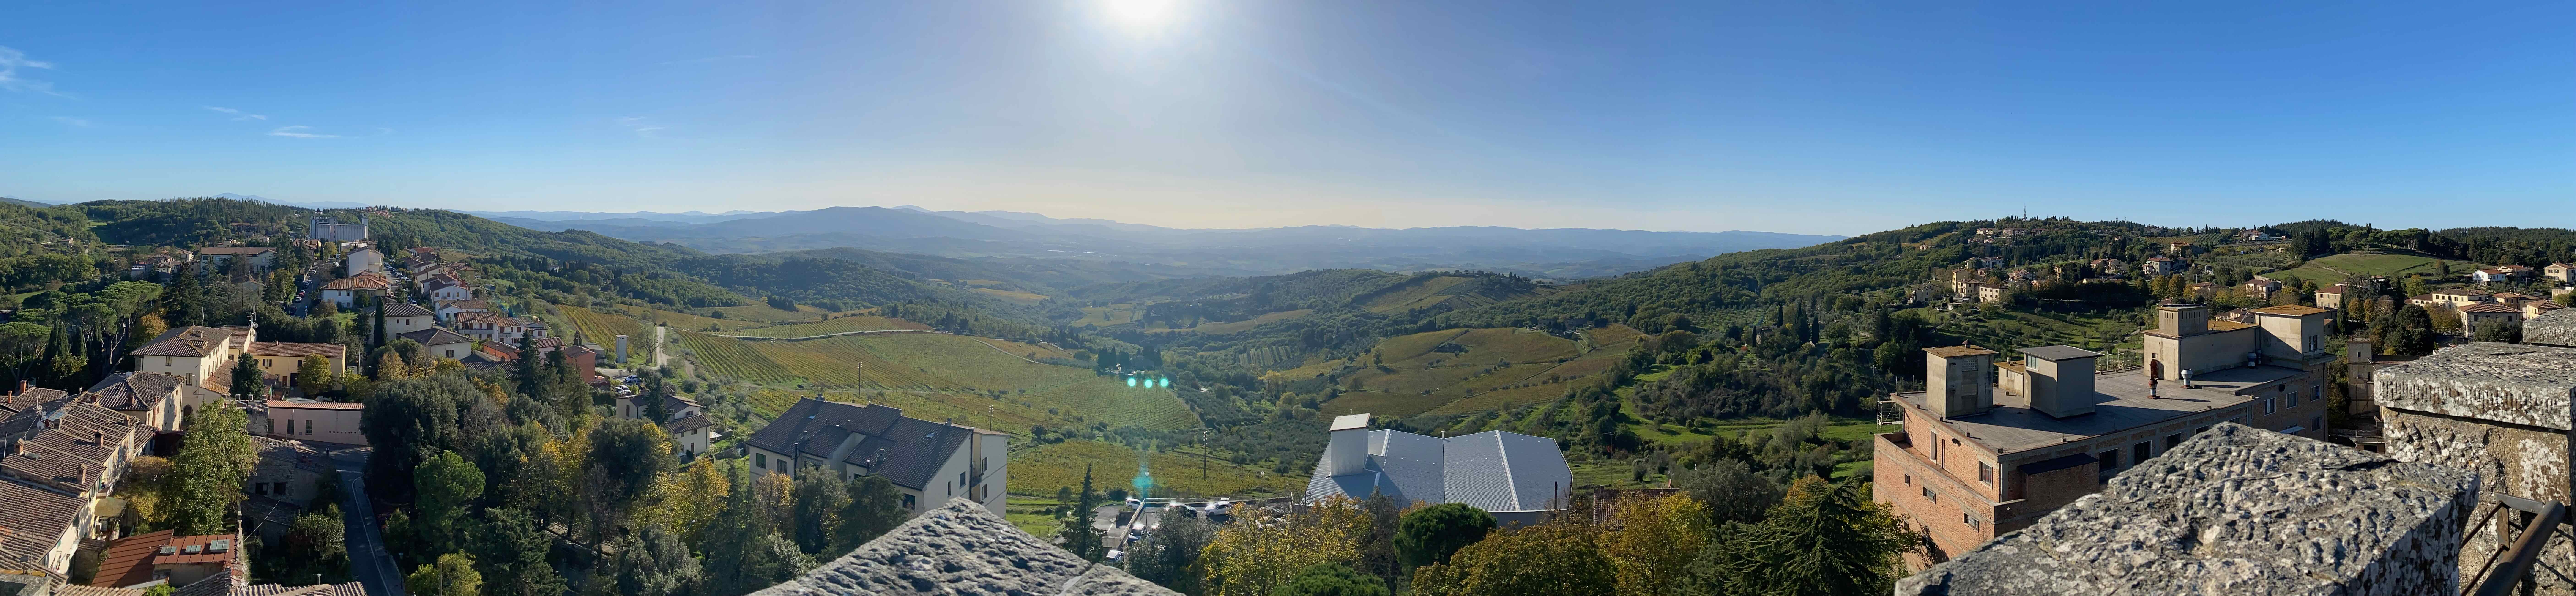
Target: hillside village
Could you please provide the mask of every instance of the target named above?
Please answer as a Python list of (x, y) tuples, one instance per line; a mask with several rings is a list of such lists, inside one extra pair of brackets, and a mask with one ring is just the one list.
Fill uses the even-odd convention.
[[(391, 594), (452, 589), (469, 572), (484, 592), (553, 596), (650, 575), (669, 593), (736, 595), (795, 578), (837, 555), (923, 532), (915, 517), (976, 521), (1176, 591), (1205, 590), (1210, 565), (1268, 573), (1335, 553), (1280, 554), (1259, 545), (1304, 537), (1317, 510), (1379, 520), (1452, 515), (1448, 523), (1580, 533), (1609, 545), (1667, 525), (1714, 519), (1755, 534), (1808, 532), (1773, 521), (1802, 506), (1870, 516), (1891, 560), (1908, 573), (1969, 556), (2226, 422), (2408, 459), (2424, 452), (2419, 418), (2373, 376), (2439, 375), (2513, 344), (2553, 342), (2576, 282), (2567, 244), (2315, 222), (2253, 228), (2187, 229), (2058, 219), (1945, 222), (1796, 249), (1742, 252), (1609, 278), (1550, 282), (1485, 271), (1319, 271), (1277, 276), (1057, 285), (972, 278), (962, 268), (881, 271), (845, 261), (712, 257), (574, 232), (531, 232), (446, 212), (386, 208), (326, 213), (220, 202), (83, 206), (122, 246), (70, 231), (12, 260), (13, 290), (5, 361), (20, 378), (5, 393), (0, 491), (0, 561), (37, 594)], [(1405, 562), (1388, 544), (1340, 562), (1418, 593), (1481, 593), (1484, 579), (1437, 560)], [(117, 217), (178, 206), (221, 215), (187, 240), (121, 230)], [(1672, 572), (1605, 590), (1664, 594), (1701, 571)], [(1769, 554), (1682, 548), (1672, 570), (1709, 556), (1751, 566)], [(1492, 542), (1541, 539), (1535, 531), (1495, 533)]]

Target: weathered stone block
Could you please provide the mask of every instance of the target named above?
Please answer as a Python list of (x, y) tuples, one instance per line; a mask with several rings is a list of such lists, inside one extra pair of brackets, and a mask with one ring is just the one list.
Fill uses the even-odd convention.
[(1899, 583), (1898, 595), (2063, 595), (2300, 594), (2371, 595), (2457, 594), (2457, 549), (2480, 490), (2477, 476), (2466, 469), (2402, 462), (2349, 448), (2229, 423), (2221, 424), (2169, 452), (2117, 476), (2102, 491), (2044, 517), (2030, 528), (1994, 541)]
[(2375, 374), (2374, 398), (2382, 407), (2566, 431), (2576, 427), (2570, 423), (2576, 407), (2576, 348), (2479, 342), (2440, 349), (2429, 356), (2379, 369)]
[(914, 518), (844, 556), (830, 562), (797, 579), (756, 592), (753, 596), (928, 595), (955, 596), (1016, 595), (1178, 596), (1175, 592), (1136, 578), (1108, 565), (1095, 565), (1021, 531), (975, 502), (954, 498), (941, 507)]
[(2524, 342), (2530, 344), (2541, 344), (2566, 347), (2576, 347), (2576, 308), (2558, 310), (2523, 322)]

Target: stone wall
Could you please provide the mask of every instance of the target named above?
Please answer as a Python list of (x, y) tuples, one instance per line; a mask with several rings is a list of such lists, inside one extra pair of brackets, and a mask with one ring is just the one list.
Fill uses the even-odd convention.
[(2117, 476), (2101, 491), (2048, 515), (2031, 527), (1981, 546), (1899, 583), (1898, 595), (2350, 594), (2355, 595), (2458, 594), (2458, 547), (2479, 495), (2479, 477), (2465, 469), (2396, 461), (2362, 451), (2230, 423), (2218, 425), (2163, 455)]
[(1095, 565), (1022, 532), (978, 503), (953, 498), (943, 506), (921, 514), (850, 553), (821, 566), (802, 577), (756, 592), (753, 596), (938, 595), (974, 595), (1179, 596), (1174, 592), (1134, 577), (1110, 565)]
[[(2485, 489), (2480, 513), (2498, 507), (2496, 495), (2508, 495), (2546, 502), (2571, 502), (2571, 487), (2571, 407), (2576, 407), (2576, 348), (2478, 342), (2441, 349), (2432, 355), (2381, 369), (2375, 376), (2388, 455), (2399, 460), (2453, 466), (2480, 473)], [(2541, 594), (2576, 594), (2576, 542), (2561, 536), (2546, 544), (2533, 573)], [(2505, 547), (2503, 533), (2491, 523), (2468, 533), (2459, 564), (2465, 574), (2474, 574)]]

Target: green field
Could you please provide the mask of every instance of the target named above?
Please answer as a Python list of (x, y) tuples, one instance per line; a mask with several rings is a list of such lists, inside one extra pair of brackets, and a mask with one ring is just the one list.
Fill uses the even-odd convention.
[[(989, 405), (1005, 404), (1021, 412), (1015, 420), (996, 424), (996, 430), (1025, 433), (1028, 424), (1083, 421), (1163, 429), (1195, 427), (1199, 422), (1172, 390), (1129, 387), (1123, 381), (1094, 374), (1090, 369), (1037, 363), (1028, 359), (1066, 358), (1070, 354), (1054, 348), (995, 339), (930, 333), (873, 334), (798, 341), (749, 341), (681, 331), (681, 342), (712, 374), (767, 385), (803, 384), (801, 391), (823, 390), (846, 395), (862, 390), (891, 402), (911, 400), (907, 409), (939, 407), (982, 416)], [(756, 408), (773, 415), (802, 394), (794, 394), (755, 403)]]
[(650, 331), (647, 326), (629, 317), (604, 313), (580, 307), (559, 305), (555, 308), (573, 323), (576, 329), (594, 344), (613, 345), (613, 337), (621, 334), (628, 335), (638, 346), (651, 342)]
[(1029, 292), (1008, 290), (996, 288), (971, 288), (970, 291), (981, 294), (1024, 305), (1033, 305), (1047, 300), (1048, 296)]
[(1185, 331), (1214, 334), (1236, 333), (1248, 330), (1265, 323), (1304, 316), (1312, 313), (1312, 309), (1298, 309), (1264, 314), (1244, 321), (1200, 323), (1196, 326), (1183, 330), (1155, 330), (1159, 331)]
[[(1033, 447), (1015, 447), (1011, 457), (1008, 483), (1011, 494), (1052, 497), (1060, 486), (1079, 490), (1086, 466), (1092, 471), (1095, 489), (1130, 488), (1138, 470), (1139, 458), (1136, 448), (1096, 441), (1069, 441)], [(1184, 498), (1227, 496), (1235, 498), (1281, 496), (1303, 490), (1309, 478), (1301, 475), (1282, 476), (1271, 472), (1267, 465), (1235, 466), (1221, 457), (1203, 458), (1194, 450), (1185, 452), (1152, 451), (1147, 459), (1157, 487), (1151, 495)]]
[(1337, 415), (1366, 412), (1400, 417), (1426, 413), (1468, 413), (1524, 406), (1561, 398), (1570, 384), (1604, 374), (1637, 336), (1632, 328), (1593, 330), (1607, 341), (1571, 340), (1528, 329), (1494, 328), (1444, 330), (1386, 338), (1370, 354), (1354, 359), (1323, 362), (1276, 373), (1292, 381), (1330, 374), (1338, 379), (1343, 395), (1322, 405), (1324, 414)]
[(1042, 540), (1046, 540), (1054, 536), (1060, 528), (1060, 520), (1049, 515), (1043, 511), (1062, 505), (1049, 494), (1046, 498), (1006, 497), (1005, 518), (1018, 529)]
[(720, 307), (705, 309), (709, 311), (725, 313), (723, 319), (774, 323), (818, 319), (829, 311), (809, 305), (797, 305), (796, 311), (785, 311), (763, 304), (757, 304), (746, 306)]
[(2376, 254), (2339, 254), (2314, 259), (2297, 268), (2261, 274), (2267, 277), (2289, 283), (2312, 280), (2322, 286), (2340, 282), (2349, 277), (2378, 275), (2398, 278), (2412, 274), (2431, 276), (2438, 274), (2441, 263), (2449, 263), (2453, 274), (2463, 274), (2475, 268), (2476, 264), (2465, 261), (2448, 260), (2408, 253), (2380, 253)]
[(1132, 303), (1119, 303), (1106, 306), (1083, 307), (1080, 309), (1085, 315), (1069, 324), (1073, 326), (1088, 325), (1106, 327), (1130, 323), (1140, 320), (1143, 316), (1146, 304)]
[(927, 325), (900, 319), (868, 315), (848, 315), (817, 322), (791, 323), (741, 329), (730, 334), (763, 337), (804, 337), (856, 331), (904, 329), (925, 330), (930, 329)]

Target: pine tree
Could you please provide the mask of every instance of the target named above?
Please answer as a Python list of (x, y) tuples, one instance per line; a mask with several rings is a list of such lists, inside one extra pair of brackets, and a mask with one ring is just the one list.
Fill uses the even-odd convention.
[(1097, 561), (1104, 554), (1101, 550), (1103, 538), (1101, 532), (1092, 526), (1092, 517), (1098, 504), (1099, 496), (1094, 487), (1092, 468), (1086, 465), (1082, 488), (1077, 497), (1077, 504), (1073, 515), (1064, 520), (1059, 533), (1066, 550), (1084, 559)]
[(232, 373), (229, 379), (231, 396), (236, 399), (259, 399), (267, 394), (263, 380), (264, 376), (256, 363), (247, 356), (234, 358)]
[(514, 372), (520, 393), (526, 396), (543, 400), (547, 398), (545, 394), (546, 382), (540, 377), (531, 337), (523, 335), (518, 343), (518, 355)]
[(44, 375), (50, 384), (60, 386), (86, 386), (79, 379), (88, 359), (74, 348), (66, 331), (61, 325), (54, 325), (52, 330), (48, 345), (42, 358)]

